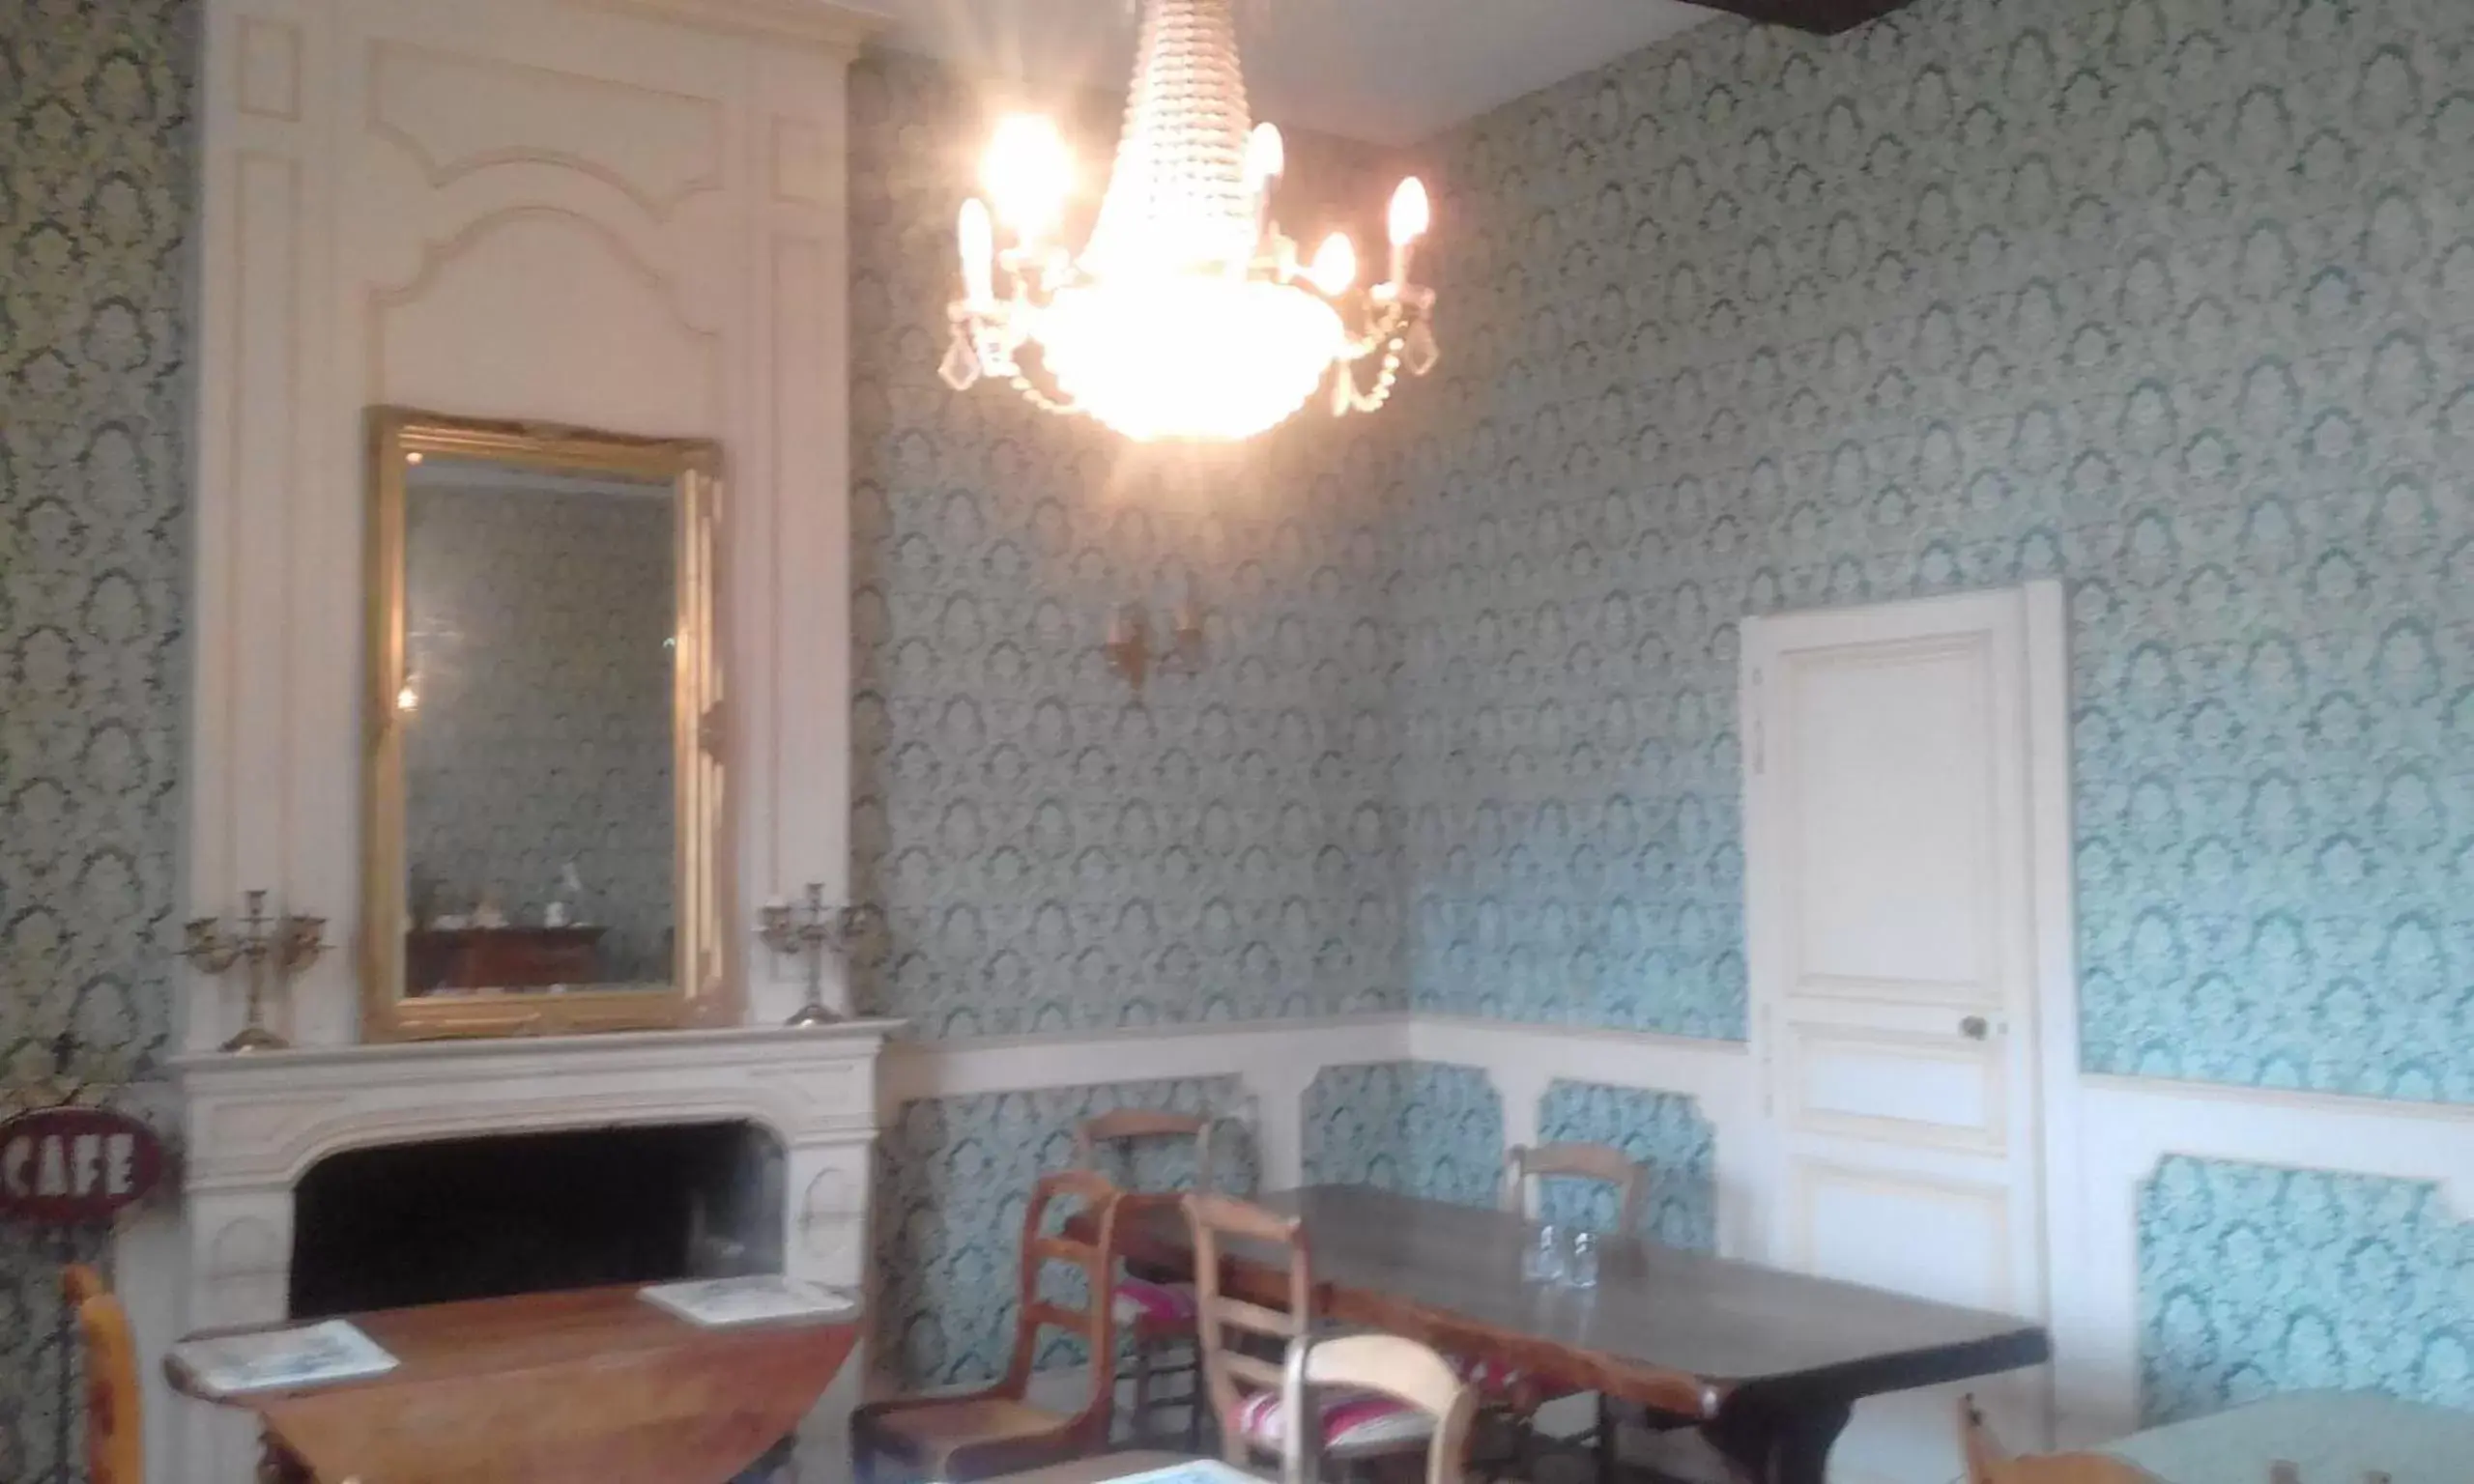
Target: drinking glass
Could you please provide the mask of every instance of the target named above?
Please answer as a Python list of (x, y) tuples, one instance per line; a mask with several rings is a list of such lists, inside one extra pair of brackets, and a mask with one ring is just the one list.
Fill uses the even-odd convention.
[(1599, 1273), (1599, 1252), (1597, 1235), (1586, 1230), (1576, 1232), (1571, 1240), (1565, 1279), (1567, 1285), (1574, 1289), (1593, 1289), (1597, 1285)]
[(1562, 1233), (1553, 1222), (1539, 1225), (1534, 1243), (1525, 1255), (1523, 1272), (1524, 1279), (1531, 1282), (1550, 1285), (1562, 1282), (1566, 1271), (1566, 1256)]

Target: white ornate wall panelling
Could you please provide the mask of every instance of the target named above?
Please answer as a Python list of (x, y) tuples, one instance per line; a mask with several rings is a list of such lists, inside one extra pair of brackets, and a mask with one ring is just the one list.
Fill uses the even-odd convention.
[[(2118, 1436), (2139, 1426), (2142, 1308), (2139, 1219), (2141, 1193), (2170, 1156), (2435, 1183), (2450, 1214), (2474, 1220), (2474, 1108), (2149, 1079), (2064, 1074), (2049, 1077), (2046, 1115), (2060, 1136), (2047, 1143), (2049, 1288), (2057, 1441), (2065, 1446)], [(1761, 1257), (1749, 1144), (1761, 1127), (1756, 1069), (1742, 1044), (1635, 1034), (1529, 1026), (1421, 1014), (1406, 1023), (1408, 1057), (1482, 1069), (1503, 1099), (1507, 1143), (1534, 1137), (1539, 1098), (1556, 1077), (1690, 1096), (1716, 1132), (1719, 1247), (1730, 1255)]]
[[(741, 951), (748, 1030), (487, 1043), (359, 1046), (356, 908), (365, 694), (364, 408), (388, 403), (452, 414), (717, 440), (723, 450), (725, 739), (734, 826), (730, 918), (752, 935), (752, 904), (819, 882), (839, 900), (848, 863), (848, 397), (845, 71), (869, 26), (855, 12), (789, 0), (209, 0), (206, 8), (194, 683), (187, 878), (195, 914), (230, 912), (248, 888), (270, 888), (272, 910), (326, 914), (335, 947), (272, 1008), (298, 1051), (238, 1062), (208, 1053), (240, 1022), (239, 987), (190, 979), (185, 1013), (188, 1221), (141, 1224), (124, 1238), (119, 1268), (148, 1354), (194, 1325), (279, 1320), (285, 1312), (293, 1182), (322, 1153), (475, 1129), (747, 1117), (782, 1137), (791, 1180), (786, 1248), (792, 1270), (846, 1282), (860, 1276), (879, 1024), (798, 1037), (775, 1030), (803, 997), (798, 961)], [(148, 1421), (158, 1479), (242, 1478), (254, 1453), (237, 1418), (157, 1392)]]
[(937, 1042), (902, 1042), (889, 1046), (879, 1082), (879, 1122), (890, 1123), (904, 1104), (920, 1099), (1105, 1085), (1119, 1082), (1236, 1075), (1251, 1097), (1262, 1179), (1267, 1189), (1294, 1185), (1301, 1178), (1304, 1138), (1299, 1120), (1307, 1090), (1325, 1067), (1398, 1061), (1409, 1055), (1408, 1021), (1395, 1014), (1332, 1019), (1301, 1019), (1118, 1031), (1087, 1039), (1041, 1036)]
[[(207, 16), (195, 688), (188, 897), (198, 912), (228, 910), (247, 887), (272, 887), (277, 907), (326, 914), (350, 936), (361, 743), (362, 408), (373, 403), (721, 441), (726, 456), (730, 785), (739, 822), (736, 899), (741, 907), (820, 880), (838, 899), (847, 874), (848, 723), (847, 397), (844, 72), (864, 26), (832, 6), (729, 0), (212, 0)], [(283, 1028), (302, 1045), (354, 1040), (353, 952), (337, 952), (295, 984)], [(776, 1024), (798, 1003), (796, 963), (753, 962), (750, 1020)], [(185, 1043), (204, 1050), (235, 1024), (237, 989), (219, 1006), (193, 1004)]]
[[(1758, 1260), (1764, 1255), (1753, 1151), (1762, 1127), (1758, 1074), (1745, 1044), (1647, 1034), (1539, 1026), (1430, 1014), (1332, 1021), (1299, 1021), (891, 1046), (878, 1082), (881, 1120), (915, 1099), (1081, 1087), (1136, 1079), (1237, 1075), (1253, 1098), (1266, 1184), (1293, 1184), (1302, 1165), (1301, 1099), (1322, 1068), (1402, 1060), (1479, 1068), (1502, 1100), (1506, 1144), (1535, 1140), (1540, 1099), (1556, 1079), (1687, 1096), (1715, 1131), (1718, 1250)], [(2071, 1136), (2047, 1144), (2049, 1277), (2058, 1439), (2065, 1444), (2120, 1435), (2138, 1426), (2141, 1312), (2138, 1215), (2141, 1190), (2169, 1156), (2436, 1182), (2452, 1212), (2474, 1216), (2474, 1109), (2074, 1073), (2049, 1079), (2046, 1114)]]
[(1412, 1017), (1407, 1031), (1412, 1060), (1482, 1068), (1502, 1099), (1507, 1145), (1538, 1143), (1539, 1106), (1553, 1081), (1564, 1080), (1675, 1094), (1691, 1099), (1712, 1127), (1717, 1151), (1716, 1233), (1719, 1252), (1733, 1257), (1759, 1255), (1758, 1211), (1744, 1157), (1759, 1133), (1760, 1111), (1756, 1073), (1745, 1044), (1646, 1033), (1555, 1028), (1513, 1024), (1458, 1016), (1423, 1014)]
[(2058, 1431), (2065, 1444), (2117, 1436), (2138, 1426), (2143, 1296), (2139, 1290), (2141, 1193), (2172, 1156), (2433, 1184), (2449, 1218), (2474, 1220), (2474, 1107), (2105, 1075), (2081, 1078), (2077, 1090), (2079, 1145), (2073, 1168), (2054, 1172), (2050, 1241)]

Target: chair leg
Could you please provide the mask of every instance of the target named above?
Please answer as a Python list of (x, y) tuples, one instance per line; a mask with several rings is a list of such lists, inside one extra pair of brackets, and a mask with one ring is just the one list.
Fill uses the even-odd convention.
[(1202, 1451), (1204, 1415), (1206, 1408), (1206, 1387), (1198, 1339), (1194, 1342), (1193, 1367), (1189, 1373), (1188, 1395), (1188, 1413), (1186, 1433), (1186, 1449), (1190, 1454), (1200, 1455)]
[(1615, 1484), (1620, 1470), (1620, 1424), (1617, 1413), (1606, 1394), (1600, 1391), (1595, 1398), (1597, 1417), (1595, 1443), (1597, 1484)]
[(1151, 1402), (1155, 1348), (1147, 1339), (1137, 1336), (1133, 1343), (1133, 1410), (1132, 1441), (1136, 1447), (1148, 1447), (1151, 1436)]

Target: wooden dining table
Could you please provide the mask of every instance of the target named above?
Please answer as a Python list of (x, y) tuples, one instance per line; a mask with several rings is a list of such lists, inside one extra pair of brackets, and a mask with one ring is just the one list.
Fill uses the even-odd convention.
[(793, 1431), (841, 1369), (860, 1335), (855, 1317), (709, 1327), (674, 1316), (627, 1286), (522, 1296), (343, 1315), (400, 1362), (383, 1375), (328, 1384), (226, 1394), (208, 1389), (175, 1351), (164, 1361), (167, 1378), (185, 1395), (251, 1412), (261, 1420), (275, 1471), (324, 1484), (724, 1484)]
[[(1870, 1396), (1980, 1377), (2036, 1364), (2050, 1357), (2049, 1335), (2035, 1323), (1626, 1238), (1603, 1240), (1597, 1286), (1580, 1291), (1523, 1282), (1522, 1260), (1538, 1229), (1522, 1215), (1349, 1185), (1316, 1185), (1259, 1197), (1262, 1206), (1302, 1219), (1322, 1317), (1415, 1337), (1454, 1355), (1486, 1358), (1547, 1384), (1547, 1390), (1595, 1391), (1698, 1428), (1743, 1477), (1766, 1484), (1820, 1484), (1828, 1452), (1856, 1403)], [(1127, 1216), (1116, 1237), (1128, 1261), (1191, 1271), (1192, 1240), (1181, 1211), (1156, 1206)], [(1222, 1281), (1235, 1297), (1284, 1308), (1284, 1263), (1231, 1241)]]

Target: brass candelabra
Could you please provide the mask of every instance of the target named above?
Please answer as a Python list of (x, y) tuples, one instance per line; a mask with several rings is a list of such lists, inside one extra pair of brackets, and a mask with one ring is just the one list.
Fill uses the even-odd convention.
[(775, 953), (799, 955), (805, 969), (805, 999), (800, 1009), (785, 1023), (790, 1027), (800, 1028), (831, 1024), (843, 1018), (823, 1003), (821, 978), (823, 958), (827, 950), (842, 954), (858, 930), (867, 909), (852, 905), (830, 905), (825, 902), (821, 883), (809, 883), (802, 899), (796, 903), (774, 901), (759, 909), (758, 937)]
[(182, 956), (206, 975), (220, 977), (237, 966), (245, 970), (245, 1025), (221, 1045), (224, 1052), (253, 1052), (286, 1048), (288, 1042), (265, 1024), (265, 1000), (269, 972), (284, 983), (313, 964), (325, 949), (326, 918), (287, 913), (271, 919), (266, 912), (267, 891), (254, 889), (245, 894), (245, 909), (237, 927), (227, 929), (219, 917), (191, 919), (186, 926)]

